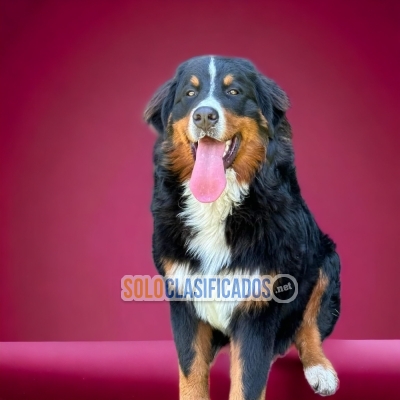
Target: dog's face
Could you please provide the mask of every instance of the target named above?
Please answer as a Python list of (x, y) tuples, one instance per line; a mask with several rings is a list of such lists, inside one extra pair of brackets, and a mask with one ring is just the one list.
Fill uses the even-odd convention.
[(164, 137), (164, 149), (166, 157), (166, 165), (179, 176), (182, 182), (190, 181), (190, 188), (194, 196), (201, 202), (213, 202), (220, 196), (226, 186), (226, 171), (231, 167), (235, 172), (238, 183), (249, 184), (266, 159), (268, 143), (274, 137), (274, 132), (288, 107), (288, 101), (284, 92), (272, 81), (262, 76), (249, 61), (241, 59), (206, 56), (191, 59), (181, 65), (178, 69), (175, 77), (164, 85), (152, 99), (144, 116)]

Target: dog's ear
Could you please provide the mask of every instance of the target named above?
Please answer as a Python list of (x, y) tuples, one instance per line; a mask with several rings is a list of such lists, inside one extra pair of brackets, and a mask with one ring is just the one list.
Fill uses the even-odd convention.
[(269, 123), (269, 134), (272, 139), (274, 134), (282, 121), (290, 105), (288, 97), (284, 91), (272, 80), (260, 74), (259, 74), (256, 81), (256, 90), (257, 100), (262, 113)]
[(169, 115), (172, 109), (175, 96), (176, 84), (176, 80), (177, 79), (173, 78), (160, 87), (148, 104), (144, 113), (144, 118), (147, 123), (151, 125), (156, 129), (158, 133), (163, 134), (165, 130), (167, 123)]

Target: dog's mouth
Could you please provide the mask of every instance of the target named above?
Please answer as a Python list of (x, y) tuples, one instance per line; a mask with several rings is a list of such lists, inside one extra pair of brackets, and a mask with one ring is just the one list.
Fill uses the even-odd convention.
[[(234, 135), (232, 138), (225, 142), (225, 147), (224, 152), (222, 157), (225, 170), (229, 168), (233, 163), (236, 157), (240, 144), (240, 139), (239, 135)], [(194, 142), (196, 143), (191, 143), (191, 149), (194, 160), (196, 161), (196, 156), (199, 142)], [(212, 139), (213, 140), (217, 141), (218, 140)]]
[(206, 203), (213, 202), (219, 198), (226, 186), (226, 180), (225, 171), (231, 166), (234, 161), (240, 146), (240, 135), (235, 135), (230, 140), (223, 142), (217, 140), (206, 136), (195, 143), (191, 144), (192, 153), (195, 160), (195, 163), (190, 181), (190, 189), (198, 201)]

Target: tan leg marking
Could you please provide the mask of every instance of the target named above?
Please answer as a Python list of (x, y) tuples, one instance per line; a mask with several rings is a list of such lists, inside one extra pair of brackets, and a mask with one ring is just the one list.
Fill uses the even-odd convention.
[[(237, 342), (231, 341), (230, 348), (230, 376), (231, 384), (230, 389), (229, 400), (244, 400), (243, 379), (243, 365), (240, 354), (240, 346)], [(258, 400), (265, 400), (266, 389), (265, 386)]]
[(242, 374), (242, 362), (240, 356), (240, 345), (231, 340), (230, 347), (230, 376), (231, 382), (229, 400), (240, 400), (244, 399), (243, 391)]
[(299, 352), (300, 358), (303, 364), (304, 372), (309, 383), (317, 393), (324, 395), (330, 395), (336, 392), (339, 382), (336, 373), (331, 363), (326, 357), (322, 349), (321, 336), (317, 324), (317, 320), (320, 309), (321, 299), (329, 282), (327, 277), (320, 271), (320, 276), (313, 290), (304, 314), (302, 323), (295, 337), (295, 345)]
[(211, 326), (203, 322), (199, 322), (197, 335), (193, 345), (195, 356), (191, 366), (189, 374), (186, 376), (180, 368), (179, 381), (180, 400), (209, 400), (209, 375), (210, 365), (212, 358), (211, 348), (212, 332)]

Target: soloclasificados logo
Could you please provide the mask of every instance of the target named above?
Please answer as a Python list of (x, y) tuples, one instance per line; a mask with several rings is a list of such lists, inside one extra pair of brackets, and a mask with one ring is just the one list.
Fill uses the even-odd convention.
[(157, 275), (152, 277), (148, 275), (124, 275), (121, 280), (121, 298), (125, 301), (269, 301), (273, 300), (279, 303), (289, 303), (297, 297), (298, 291), (298, 285), (295, 278), (287, 274), (279, 274), (274, 276), (222, 275), (193, 275), (179, 278), (175, 277), (164, 277)]

